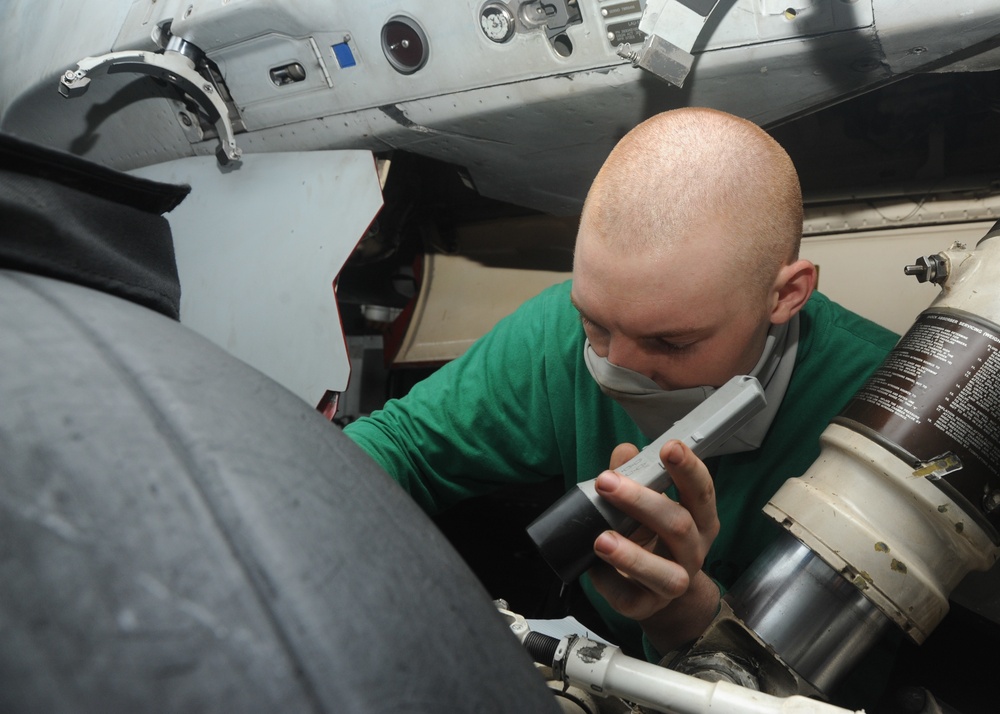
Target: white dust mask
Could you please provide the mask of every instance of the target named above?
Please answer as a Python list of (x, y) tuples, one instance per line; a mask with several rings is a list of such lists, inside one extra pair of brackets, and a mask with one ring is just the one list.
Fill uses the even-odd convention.
[[(588, 339), (584, 345), (584, 355), (587, 368), (604, 393), (622, 406), (648, 439), (655, 439), (704, 401), (715, 391), (714, 387), (699, 387), (671, 390), (664, 390), (644, 375), (613, 364), (596, 354)], [(765, 392), (766, 406), (735, 434), (704, 457), (752, 450), (760, 446), (776, 414), (791, 378), (798, 344), (799, 318), (797, 314), (787, 323), (770, 327), (760, 359), (749, 374), (758, 380)]]

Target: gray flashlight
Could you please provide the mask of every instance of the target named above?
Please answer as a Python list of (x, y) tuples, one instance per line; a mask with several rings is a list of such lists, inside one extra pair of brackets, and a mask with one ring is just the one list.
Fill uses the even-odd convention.
[[(676, 439), (686, 444), (698, 457), (706, 457), (733, 435), (766, 405), (764, 392), (756, 378), (744, 375), (732, 378), (693, 410), (616, 471), (655, 491), (665, 491), (671, 484), (670, 477), (659, 458), (659, 450), (666, 442)], [(610, 529), (627, 536), (633, 532), (638, 524), (599, 496), (593, 479), (578, 484), (529, 525), (527, 531), (543, 557), (565, 583), (571, 583), (597, 560), (592, 546), (599, 534)]]

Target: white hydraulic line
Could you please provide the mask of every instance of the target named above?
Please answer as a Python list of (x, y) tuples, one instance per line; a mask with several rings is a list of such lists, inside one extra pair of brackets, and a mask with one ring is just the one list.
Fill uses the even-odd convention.
[(624, 655), (619, 648), (582, 637), (569, 637), (562, 640), (557, 651), (554, 669), (565, 681), (603, 696), (614, 695), (638, 704), (674, 714), (853, 714), (862, 714), (803, 696), (777, 697), (726, 682), (709, 682)]

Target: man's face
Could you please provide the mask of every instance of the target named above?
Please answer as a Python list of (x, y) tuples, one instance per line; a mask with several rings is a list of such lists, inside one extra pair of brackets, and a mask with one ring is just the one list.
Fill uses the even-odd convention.
[(722, 242), (706, 231), (685, 250), (657, 255), (626, 256), (594, 239), (584, 220), (578, 234), (571, 297), (581, 316), (583, 327), (596, 353), (618, 366), (643, 374), (666, 390), (703, 386), (719, 387), (733, 376), (749, 372), (759, 360), (769, 326), (768, 308), (757, 293), (750, 295), (750, 281), (731, 268), (731, 262), (720, 259)]

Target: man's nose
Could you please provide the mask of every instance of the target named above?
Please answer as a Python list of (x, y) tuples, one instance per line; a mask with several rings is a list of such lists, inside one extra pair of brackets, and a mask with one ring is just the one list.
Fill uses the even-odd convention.
[(644, 374), (643, 366), (643, 362), (641, 358), (641, 351), (633, 341), (623, 338), (613, 338), (609, 341), (607, 358), (610, 363), (620, 367)]

